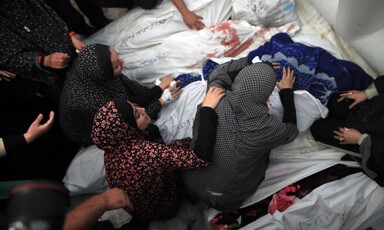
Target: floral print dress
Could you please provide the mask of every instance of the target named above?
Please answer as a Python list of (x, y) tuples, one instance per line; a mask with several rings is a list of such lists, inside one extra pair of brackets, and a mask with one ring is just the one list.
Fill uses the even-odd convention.
[(104, 156), (107, 179), (111, 188), (117, 187), (125, 190), (129, 197), (133, 205), (134, 209), (130, 214), (141, 219), (148, 220), (167, 218), (174, 216), (183, 200), (184, 189), (179, 171), (195, 169), (209, 165), (195, 155), (194, 150), (189, 148), (190, 138), (174, 141), (167, 145), (161, 142), (148, 141), (148, 136), (146, 132), (139, 131), (125, 122), (115, 107), (114, 102), (109, 102), (106, 106), (102, 107), (98, 112), (95, 117), (91, 136), (98, 148), (102, 149), (106, 152)]

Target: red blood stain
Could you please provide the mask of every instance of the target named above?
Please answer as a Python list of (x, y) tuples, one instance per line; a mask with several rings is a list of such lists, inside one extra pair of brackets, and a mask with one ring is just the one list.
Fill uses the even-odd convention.
[(252, 42), (253, 42), (253, 38), (249, 38), (248, 40), (239, 45), (240, 44), (236, 44), (237, 47), (233, 46), (230, 50), (226, 51), (224, 54), (225, 57), (234, 57), (236, 56), (244, 50), (249, 47)]
[(217, 55), (218, 51), (216, 49), (216, 52), (209, 54), (206, 56), (208, 58), (217, 57)]

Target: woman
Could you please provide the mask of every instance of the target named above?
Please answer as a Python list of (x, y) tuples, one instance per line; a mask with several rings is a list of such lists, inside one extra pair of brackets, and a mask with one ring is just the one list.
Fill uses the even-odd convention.
[[(192, 197), (203, 201), (210, 206), (222, 211), (229, 211), (239, 208), (245, 199), (254, 193), (263, 179), (268, 166), (269, 152), (276, 147), (291, 142), (298, 134), (292, 88), (294, 80), (293, 71), (283, 69), (283, 80), (276, 83), (276, 76), (273, 66), (265, 63), (258, 63), (247, 66), (247, 57), (238, 60), (223, 64), (215, 68), (209, 76), (208, 87), (218, 87), (226, 90), (226, 97), (217, 105), (218, 122), (216, 142), (213, 152), (211, 164), (207, 167), (199, 170), (189, 171), (183, 173), (184, 182)], [(280, 95), (284, 109), (284, 117), (283, 122), (268, 113), (267, 101), (276, 84), (281, 90)], [(196, 128), (202, 121), (196, 118), (194, 126), (194, 138), (196, 133)]]
[(334, 94), (330, 99), (328, 103), (329, 113), (327, 118), (316, 121), (311, 128), (312, 135), (318, 141), (334, 146), (351, 151), (362, 153), (362, 168), (367, 175), (378, 182), (382, 187), (384, 184), (384, 172), (383, 174), (384, 160), (383, 154), (384, 150), (384, 129), (384, 76), (380, 76), (374, 80), (374, 87), (363, 91), (352, 90), (347, 92)]
[(85, 45), (74, 36), (74, 34), (53, 10), (40, 0), (21, 0), (17, 1), (9, 0), (0, 0), (0, 48), (2, 55), (0, 55), (0, 66), (17, 75), (14, 80), (7, 82), (3, 82), (0, 86), (0, 91), (12, 95), (30, 98), (39, 93), (55, 103), (58, 103), (61, 89), (63, 85), (68, 65), (69, 67), (76, 56), (75, 49), (81, 50)]
[(200, 134), (193, 149), (189, 148), (190, 138), (174, 141), (167, 145), (163, 144), (159, 131), (156, 126), (150, 125), (151, 119), (143, 108), (125, 100), (117, 100), (110, 102), (99, 110), (95, 117), (93, 126), (92, 137), (98, 148), (103, 149), (105, 153), (104, 157), (107, 177), (110, 187), (116, 187), (124, 189), (127, 193), (133, 205), (134, 210), (130, 214), (141, 220), (150, 220), (173, 217), (184, 198), (184, 192), (181, 179), (180, 171), (194, 169), (206, 166), (210, 160), (210, 155), (215, 141), (217, 121), (217, 116), (213, 109), (224, 95), (223, 90), (212, 87), (203, 100), (200, 118), (206, 122), (199, 126)]
[[(60, 102), (60, 123), (64, 132), (70, 140), (84, 144), (93, 144), (90, 136), (93, 118), (98, 109), (107, 102), (120, 98), (132, 101), (146, 108), (147, 112), (152, 119), (156, 117), (162, 106), (168, 102), (161, 99), (157, 99), (169, 85), (173, 78), (169, 77), (165, 77), (159, 85), (149, 89), (132, 80), (121, 74), (124, 61), (118, 58), (116, 51), (106, 45), (96, 44), (85, 47), (68, 73), (64, 86)], [(178, 98), (181, 92), (178, 88), (172, 88), (171, 94), (174, 98)]]

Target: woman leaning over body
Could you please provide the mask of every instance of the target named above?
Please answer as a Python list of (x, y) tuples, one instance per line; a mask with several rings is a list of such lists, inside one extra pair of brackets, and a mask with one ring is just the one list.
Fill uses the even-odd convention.
[(163, 144), (158, 128), (151, 124), (151, 119), (144, 109), (128, 101), (120, 99), (109, 102), (99, 110), (95, 117), (91, 136), (97, 147), (105, 151), (104, 157), (107, 177), (110, 187), (116, 187), (124, 189), (127, 193), (135, 209), (128, 212), (137, 220), (152, 220), (172, 217), (177, 211), (182, 201), (185, 193), (181, 179), (180, 171), (200, 168), (209, 165), (212, 149), (214, 145), (216, 136), (217, 116), (214, 109), (219, 101), (224, 95), (224, 90), (217, 88), (211, 88), (203, 101), (200, 119), (205, 121), (199, 128), (200, 134), (192, 150), (189, 146), (191, 138), (185, 138), (181, 140), (176, 140), (167, 145)]
[[(90, 135), (94, 116), (98, 110), (109, 101), (117, 99), (127, 99), (145, 108), (151, 118), (155, 119), (162, 106), (170, 101), (164, 101), (159, 98), (174, 78), (170, 77), (164, 77), (159, 85), (149, 89), (135, 81), (128, 79), (125, 75), (121, 74), (124, 62), (113, 49), (107, 46), (99, 44), (93, 44), (85, 47), (68, 73), (60, 101), (60, 123), (66, 136), (72, 141), (83, 144), (93, 144)], [(178, 88), (172, 87), (171, 94), (174, 98), (178, 98), (181, 92)]]

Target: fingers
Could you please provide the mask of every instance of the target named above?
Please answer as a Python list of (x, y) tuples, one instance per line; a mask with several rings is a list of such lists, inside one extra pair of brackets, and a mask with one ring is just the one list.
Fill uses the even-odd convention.
[(67, 67), (70, 57), (68, 54), (64, 53), (60, 53), (56, 52), (57, 53), (53, 53), (45, 57), (44, 65), (55, 69), (61, 69)]
[(351, 109), (359, 103), (359, 102), (355, 100), (349, 107), (349, 109)]
[(175, 86), (172, 87), (175, 89), (170, 89), (171, 93), (171, 96), (176, 99), (178, 99), (180, 96), (183, 90), (179, 87), (175, 88)]
[(9, 82), (10, 81), (16, 77), (16, 75), (10, 72), (4, 70), (0, 70), (0, 81), (4, 79), (4, 80)]
[(4, 71), (0, 71), (0, 75), (2, 75), (6, 77), (7, 78), (11, 78), (11, 79), (15, 78), (16, 75), (10, 72), (3, 70)]
[(280, 69), (280, 63), (276, 62), (271, 62), (273, 66), (273, 69)]
[(339, 140), (340, 142), (340, 144), (347, 144), (344, 134), (345, 134), (344, 132), (349, 129), (345, 128), (343, 128), (339, 127), (339, 131), (335, 130), (332, 132), (335, 134), (334, 139)]
[(291, 67), (288, 67), (287, 73), (286, 77), (290, 80), (293, 80), (294, 76), (293, 78), (293, 73), (294, 71), (289, 68)]
[(198, 20), (193, 24), (193, 28), (196, 30), (200, 30), (204, 28), (205, 27), (204, 23), (203, 23), (199, 20)]
[(51, 111), (49, 116), (49, 120), (43, 125), (42, 126), (43, 128), (47, 130), (50, 129), (51, 125), (52, 126), (54, 119), (54, 113), (55, 112)]
[[(200, 20), (197, 21), (197, 22), (200, 28), (201, 29), (205, 28), (205, 24)], [(203, 17), (197, 16), (201, 18)]]
[(341, 93), (340, 95), (340, 98), (337, 99), (337, 102), (342, 102), (340, 101), (344, 100), (345, 96), (344, 97)]
[(276, 86), (281, 90), (282, 89), (288, 88), (292, 89), (295, 81), (294, 72), (294, 70), (289, 67), (287, 68), (284, 67), (283, 70), (283, 74), (281, 79), (280, 82), (276, 82)]
[(43, 114), (39, 114), (35, 120), (32, 124), (31, 126), (38, 126), (39, 125), (43, 118)]
[(222, 98), (225, 94), (225, 93), (224, 89), (215, 87), (211, 87), (208, 92), (209, 93), (215, 95), (220, 97), (218, 98)]

